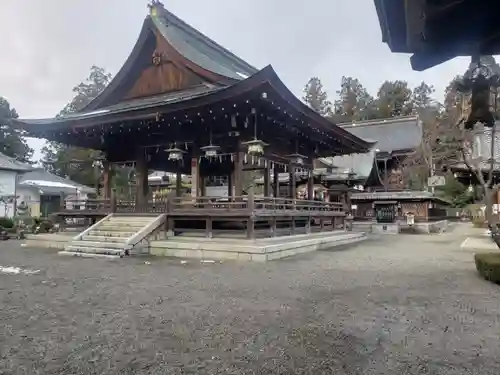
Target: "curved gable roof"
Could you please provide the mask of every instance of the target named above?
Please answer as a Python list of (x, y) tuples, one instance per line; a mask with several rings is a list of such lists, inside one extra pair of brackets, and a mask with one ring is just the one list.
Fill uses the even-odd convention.
[(140, 33), (131, 53), (122, 67), (103, 92), (79, 112), (86, 112), (99, 109), (115, 103), (111, 99), (113, 95), (122, 85), (125, 80), (130, 77), (142, 54), (146, 52), (145, 47), (148, 40), (157, 31), (179, 55), (201, 69), (212, 73), (219, 77), (223, 77), (229, 82), (235, 82), (243, 80), (258, 72), (256, 68), (218, 44), (168, 11), (160, 3), (152, 6), (151, 14), (147, 16), (143, 23)]

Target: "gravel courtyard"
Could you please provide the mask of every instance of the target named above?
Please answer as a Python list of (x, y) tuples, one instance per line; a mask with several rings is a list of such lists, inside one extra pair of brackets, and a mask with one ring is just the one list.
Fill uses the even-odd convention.
[(194, 261), (182, 266), (179, 260), (159, 259), (126, 259), (115, 261), (59, 257), (54, 251), (24, 248), (14, 241), (0, 243), (0, 266), (16, 266), (39, 271), (35, 274), (0, 274), (0, 339), (1, 345), (0, 374), (340, 374), (500, 374), (500, 288), (480, 279), (475, 272), (472, 252), (460, 249), (465, 227), (459, 225), (453, 232), (434, 236), (385, 236), (342, 250), (314, 253), (303, 257), (264, 264), (201, 264)]

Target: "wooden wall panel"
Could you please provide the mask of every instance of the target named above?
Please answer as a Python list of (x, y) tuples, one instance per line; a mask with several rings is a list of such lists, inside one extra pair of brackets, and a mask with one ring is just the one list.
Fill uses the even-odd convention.
[(141, 74), (131, 89), (124, 98), (129, 99), (144, 97), (181, 90), (198, 85), (202, 83), (201, 79), (191, 73), (177, 67), (171, 62), (164, 62), (157, 66), (153, 65), (145, 69)]
[(145, 67), (132, 87), (125, 96), (125, 99), (132, 99), (156, 95), (186, 89), (203, 83), (203, 79), (185, 67), (179, 64), (175, 64), (169, 57), (170, 47), (165, 39), (157, 34), (156, 37), (156, 48), (154, 54), (150, 57), (149, 64)]

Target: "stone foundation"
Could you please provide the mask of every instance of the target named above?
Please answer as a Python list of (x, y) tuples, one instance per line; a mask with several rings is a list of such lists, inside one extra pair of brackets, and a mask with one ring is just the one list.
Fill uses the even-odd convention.
[(206, 260), (230, 260), (263, 262), (273, 260), (280, 259), (314, 251), (331, 249), (337, 246), (352, 244), (366, 239), (365, 233), (350, 233), (343, 231), (339, 232), (319, 233), (312, 234), (277, 237), (270, 239), (247, 240), (239, 239), (214, 239), (186, 237), (175, 237), (165, 241), (151, 241), (151, 255)]

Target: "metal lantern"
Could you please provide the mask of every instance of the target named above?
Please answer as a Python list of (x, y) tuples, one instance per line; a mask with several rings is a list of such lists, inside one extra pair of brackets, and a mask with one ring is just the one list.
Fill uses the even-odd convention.
[(171, 161), (178, 161), (183, 160), (183, 154), (186, 152), (174, 146), (173, 148), (166, 149), (165, 151), (169, 154), (168, 156), (168, 160)]
[(476, 123), (481, 122), (487, 127), (493, 127), (495, 122), (494, 114), (496, 110), (497, 90), (500, 86), (500, 72), (493, 68), (482, 63), (479, 57), (474, 57), (467, 72), (462, 81), (458, 83), (457, 88), (462, 94), (462, 116), (464, 120), (464, 127), (468, 130), (473, 129)]
[(247, 147), (247, 154), (253, 156), (260, 156), (264, 154), (264, 147), (269, 145), (268, 144), (261, 140), (255, 139), (254, 140), (242, 143), (244, 145)]
[(304, 165), (305, 161), (306, 158), (307, 160), (307, 156), (302, 155), (298, 153), (296, 153), (287, 156), (291, 162), (292, 164), (299, 165)]
[(205, 157), (209, 158), (216, 157), (220, 148), (220, 146), (210, 144), (210, 145), (205, 146), (200, 148), (200, 150), (204, 152), (205, 156)]

